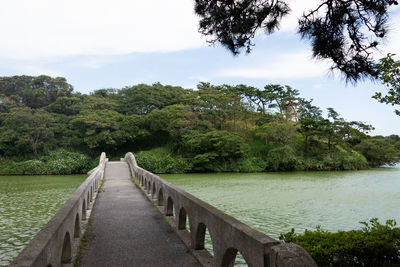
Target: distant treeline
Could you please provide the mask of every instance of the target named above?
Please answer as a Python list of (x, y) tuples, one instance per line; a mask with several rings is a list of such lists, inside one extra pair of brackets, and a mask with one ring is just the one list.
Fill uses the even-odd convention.
[[(119, 157), (129, 150), (137, 155), (138, 164), (151, 171), (158, 173), (191, 172), (215, 172), (232, 171), (236, 172), (310, 170), (346, 170), (361, 169), (395, 163), (400, 160), (400, 137), (396, 135), (371, 137), (367, 133), (373, 129), (371, 125), (356, 121), (346, 121), (331, 107), (324, 118), (321, 109), (313, 105), (312, 101), (300, 97), (299, 92), (289, 86), (267, 85), (262, 89), (244, 85), (212, 85), (208, 83), (199, 83), (196, 90), (156, 83), (152, 85), (141, 84), (119, 89), (105, 89), (97, 90), (88, 95), (72, 91), (73, 87), (62, 77), (53, 78), (43, 75), (38, 77), (26, 76), (0, 77), (0, 174), (73, 173), (84, 172), (97, 163), (87, 159), (97, 157), (103, 151), (112, 156)], [(73, 166), (77, 166), (62, 170), (61, 165)], [(85, 162), (86, 167), (79, 165), (80, 161)]]

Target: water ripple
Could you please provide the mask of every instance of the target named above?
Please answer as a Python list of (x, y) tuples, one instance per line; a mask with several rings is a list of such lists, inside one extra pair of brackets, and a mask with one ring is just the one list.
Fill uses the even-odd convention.
[(0, 176), (0, 266), (7, 266), (12, 260), (29, 242), (32, 238), (49, 220), (83, 181), (87, 177), (83, 175), (73, 176)]
[(306, 229), (314, 229), (319, 225), (324, 229), (332, 231), (356, 229), (361, 227), (360, 222), (376, 217), (383, 222), (388, 219), (395, 219), (400, 223), (400, 214), (398, 210), (400, 203), (400, 168), (382, 168), (363, 171), (327, 172), (256, 173), (245, 174), (235, 173), (162, 175), (162, 177), (201, 199), (254, 228), (274, 238), (278, 238), (280, 234), (295, 228), (296, 232), (302, 232)]

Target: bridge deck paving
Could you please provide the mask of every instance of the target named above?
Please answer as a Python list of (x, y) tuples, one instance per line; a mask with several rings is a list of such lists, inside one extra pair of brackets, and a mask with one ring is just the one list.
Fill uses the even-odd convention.
[(90, 223), (87, 234), (87, 246), (82, 250), (79, 266), (155, 266), (180, 266), (187, 267), (200, 265), (170, 226), (163, 221), (160, 213), (154, 209), (150, 202), (134, 184), (131, 180), (131, 176), (127, 162), (108, 162), (105, 169), (105, 180), (94, 205)]

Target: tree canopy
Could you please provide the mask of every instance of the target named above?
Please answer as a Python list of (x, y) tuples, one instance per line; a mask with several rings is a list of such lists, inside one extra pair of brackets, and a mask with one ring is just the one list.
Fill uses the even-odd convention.
[[(239, 85), (199, 83), (196, 90), (156, 83), (152, 85), (141, 84), (119, 89), (101, 89), (88, 94), (76, 93), (64, 78), (15, 76), (0, 78), (0, 173), (16, 174), (21, 173), (60, 173), (64, 154), (75, 163), (77, 159), (97, 156), (102, 150), (112, 157), (131, 151), (136, 153), (138, 164), (156, 172), (265, 171), (358, 169), (395, 163), (400, 160), (400, 137), (396, 135), (385, 137), (372, 137), (367, 134), (373, 126), (357, 121), (347, 121), (332, 107), (325, 113), (310, 100), (302, 98), (297, 90), (288, 85), (268, 84), (261, 88)], [(64, 172), (75, 173), (83, 170), (81, 164), (73, 165)], [(21, 164), (12, 160), (28, 159)], [(62, 158), (53, 159), (52, 154)]]

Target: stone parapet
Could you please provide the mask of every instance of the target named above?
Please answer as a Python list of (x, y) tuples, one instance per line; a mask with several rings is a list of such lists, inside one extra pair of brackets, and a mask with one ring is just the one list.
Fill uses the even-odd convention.
[[(256, 267), (281, 267), (285, 266), (298, 267), (303, 266), (312, 267), (317, 265), (308, 253), (300, 246), (293, 244), (286, 244), (272, 238), (254, 229), (230, 216), (172, 184), (164, 180), (158, 176), (138, 166), (133, 154), (129, 152), (124, 159), (129, 165), (131, 173), (150, 199), (168, 219), (170, 223), (186, 245), (190, 248), (193, 254), (204, 266), (220, 266), (224, 267), (233, 266), (237, 253), (240, 252), (248, 265)], [(213, 255), (206, 250), (204, 245), (206, 229), (208, 229), (211, 238), (213, 249)], [(187, 220), (190, 224), (187, 228)]]
[(105, 163), (108, 161), (104, 152), (100, 155), (99, 165), (89, 172), (89, 176), (79, 187), (74, 193), (49, 221), (35, 236), (30, 242), (14, 260), (9, 266), (15, 267), (20, 266), (46, 267), (53, 266), (72, 265), (73, 254), (77, 252), (84, 230), (82, 226), (86, 224), (89, 216), (90, 209), (93, 204), (97, 190), (104, 175)]

